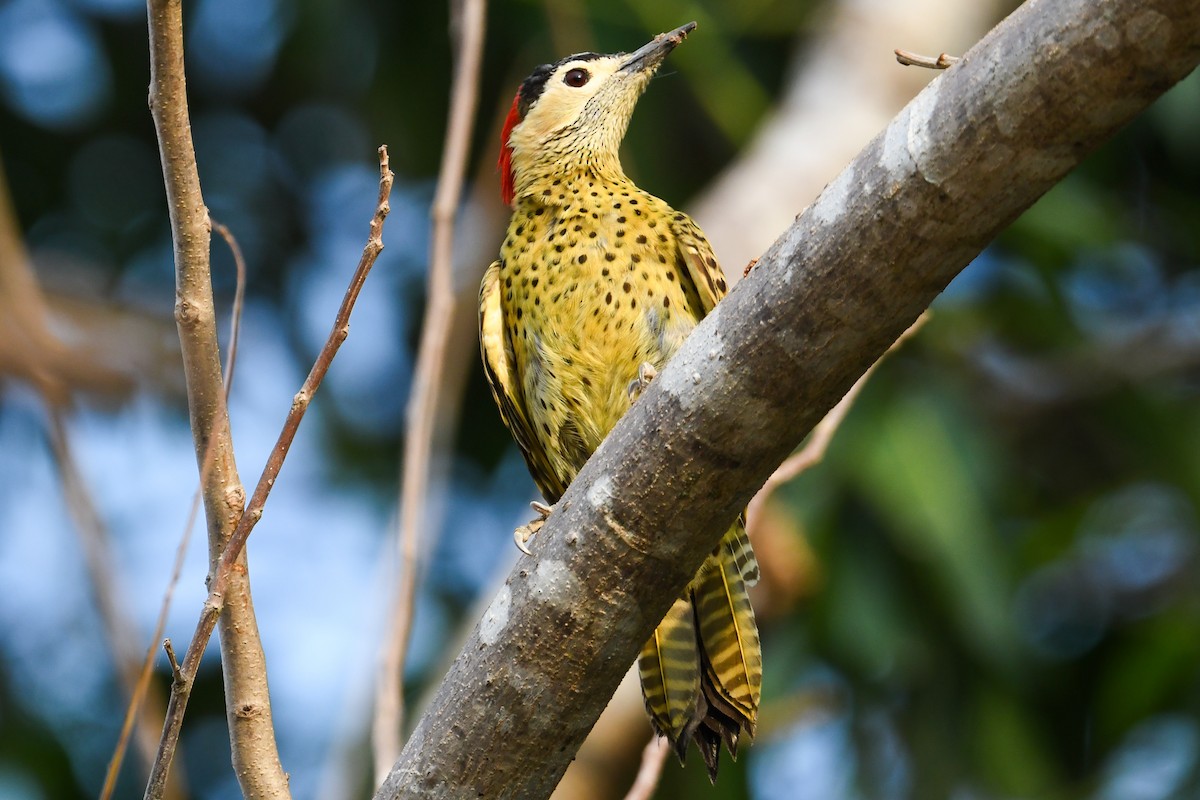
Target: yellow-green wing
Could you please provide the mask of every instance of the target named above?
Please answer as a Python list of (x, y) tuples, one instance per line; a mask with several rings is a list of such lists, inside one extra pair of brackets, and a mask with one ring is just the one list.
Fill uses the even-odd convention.
[(549, 503), (557, 502), (566, 489), (565, 484), (557, 477), (541, 444), (535, 435), (526, 415), (521, 385), (514, 368), (515, 361), (504, 323), (499, 282), (499, 261), (492, 263), (485, 273), (480, 289), (479, 328), (480, 347), (486, 377), (503, 421), (520, 448), (536, 484)]
[(672, 217), (671, 228), (677, 242), (682, 260), (695, 287), (706, 315), (728, 291), (724, 274), (714, 255), (711, 247), (703, 233), (691, 218), (681, 212), (675, 212)]

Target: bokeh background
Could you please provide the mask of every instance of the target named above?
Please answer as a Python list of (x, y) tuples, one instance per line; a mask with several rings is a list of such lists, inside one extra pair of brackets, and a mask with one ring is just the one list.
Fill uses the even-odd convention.
[[(658, 798), (1072, 798), (1162, 800), (1200, 795), (1200, 79), (1193, 74), (1019, 219), (936, 301), (930, 322), (877, 372), (838, 433), (824, 462), (778, 491), (755, 538), (766, 573), (757, 599), (767, 655), (759, 740), (709, 788), (698, 759), (666, 766)], [(392, 586), (399, 452), (425, 293), (429, 207), (443, 143), (453, 45), (446, 3), (187, 0), (185, 14), (190, 102), (203, 190), (212, 215), (235, 233), (249, 264), (248, 300), (230, 412), (243, 481), (257, 477), (292, 398), (327, 332), (365, 237), (377, 185), (376, 145), (389, 143), (397, 178), (383, 251), (354, 316), (351, 334), (314, 404), (249, 548), (282, 759), (297, 798), (364, 796), (370, 789), (369, 732), (373, 676)], [(171, 247), (156, 145), (148, 111), (145, 6), (135, 0), (0, 0), (0, 159), (12, 200), (0, 209), (0, 574), (0, 797), (28, 800), (96, 796), (117, 734), (125, 700), (51, 445), (52, 418), (38, 373), (61, 389), (67, 438), (111, 539), (112, 583), (136, 631), (135, 658), (148, 644), (196, 480), (174, 329)], [(636, 114), (623, 157), (639, 184), (695, 214), (734, 277), (934, 73), (896, 66), (891, 49), (962, 53), (1016, 3), (841, 0), (550, 2), (511, 0), (490, 3), (477, 123), (457, 245), (455, 284), (459, 297), (406, 686), (412, 704), (441, 677), (458, 637), (515, 559), (510, 530), (526, 518), (533, 487), (494, 410), (477, 364), (473, 304), (478, 278), (495, 251), (506, 217), (494, 171), (499, 123), (521, 78), (535, 65), (575, 50), (626, 51), (691, 18), (701, 25), (654, 82)], [(184, 727), (181, 762), (191, 797), (235, 798), (215, 647), (206, 661)], [(624, 689), (624, 715), (614, 712), (580, 757), (560, 798), (622, 797), (650, 729)], [(166, 632), (185, 642), (203, 597), (204, 535), (195, 534)], [(38, 350), (16, 332), (32, 308), (14, 276), (30, 269), (46, 308), (43, 323), (57, 346)], [(234, 286), (232, 258), (214, 239), (214, 283), (224, 331)], [(131, 752), (117, 796), (140, 796), (144, 766)]]

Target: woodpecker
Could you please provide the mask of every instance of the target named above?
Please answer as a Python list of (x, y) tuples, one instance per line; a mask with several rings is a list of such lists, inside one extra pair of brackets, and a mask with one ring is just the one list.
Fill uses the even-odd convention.
[[(505, 122), (499, 163), (503, 199), (514, 211), (498, 258), (484, 274), (480, 298), (480, 340), (485, 372), (503, 420), (518, 444), (546, 502), (556, 502), (596, 448), (652, 378), (726, 292), (724, 276), (703, 233), (691, 219), (635, 185), (623, 172), (617, 153), (636, 104), (661, 62), (696, 27), (694, 22), (659, 36), (631, 54), (579, 53), (536, 68), (521, 85)], [(722, 740), (735, 759), (740, 736), (754, 736), (761, 689), (760, 640), (746, 588), (758, 579), (758, 566), (740, 518), (716, 547), (641, 650), (638, 663), (644, 700), (654, 730), (669, 740), (682, 763), (694, 740), (715, 783)], [(535, 504), (542, 518), (516, 531), (521, 550), (553, 507)]]

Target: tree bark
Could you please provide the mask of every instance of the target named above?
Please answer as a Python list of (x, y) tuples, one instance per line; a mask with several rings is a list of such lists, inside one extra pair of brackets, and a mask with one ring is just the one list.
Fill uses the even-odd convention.
[(1200, 62), (1200, 7), (1191, 0), (1030, 0), (913, 100), (771, 247), (748, 277), (708, 316), (589, 461), (535, 541), (536, 556), (521, 560), (469, 638), (376, 798), (547, 797), (647, 636), (754, 491), (866, 369), (995, 235), (1092, 151)]

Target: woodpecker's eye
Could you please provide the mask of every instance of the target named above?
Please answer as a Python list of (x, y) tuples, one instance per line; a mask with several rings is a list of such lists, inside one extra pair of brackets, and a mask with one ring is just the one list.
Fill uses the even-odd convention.
[(589, 80), (591, 76), (588, 71), (582, 68), (575, 68), (566, 73), (563, 80), (569, 86), (576, 88), (584, 86)]

